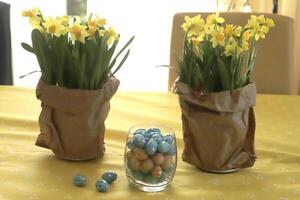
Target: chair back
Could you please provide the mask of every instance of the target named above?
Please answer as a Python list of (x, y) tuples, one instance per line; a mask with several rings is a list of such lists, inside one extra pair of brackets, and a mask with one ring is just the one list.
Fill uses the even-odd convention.
[(2, 2), (0, 2), (0, 85), (13, 85), (12, 70), (11, 49), (11, 44), (10, 23), (10, 5)]
[[(297, 94), (296, 87), (297, 89), (296, 71), (294, 63), (294, 23), (292, 18), (274, 14), (252, 13), (226, 12), (228, 13), (220, 13), (220, 16), (224, 18), (226, 24), (245, 25), (250, 15), (260, 15), (262, 14), (269, 18), (273, 19), (275, 23), (275, 27), (271, 28), (265, 39), (259, 40), (256, 44), (257, 55), (254, 66), (254, 70), (252, 76), (253, 81), (256, 83), (258, 93), (277, 94)], [(173, 19), (173, 25), (171, 39), (170, 66), (177, 66), (176, 58), (182, 56), (184, 33), (180, 25), (184, 23), (184, 16), (189, 16), (191, 17), (200, 14), (205, 19), (210, 13), (176, 13)], [(169, 90), (177, 76), (174, 70), (170, 69), (169, 76)]]

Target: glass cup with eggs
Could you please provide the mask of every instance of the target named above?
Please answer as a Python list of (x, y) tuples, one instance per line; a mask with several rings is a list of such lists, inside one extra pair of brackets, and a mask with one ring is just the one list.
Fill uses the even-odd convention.
[(177, 152), (175, 134), (171, 128), (162, 125), (146, 124), (141, 124), (132, 127), (129, 129), (125, 148), (124, 161), (126, 175), (129, 183), (140, 190), (147, 192), (156, 192), (164, 190), (171, 182), (175, 173), (177, 164)]

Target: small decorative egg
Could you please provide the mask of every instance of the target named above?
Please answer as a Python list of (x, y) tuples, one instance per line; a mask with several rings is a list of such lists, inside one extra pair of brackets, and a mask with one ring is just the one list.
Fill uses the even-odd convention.
[(143, 160), (142, 165), (143, 171), (148, 171), (152, 169), (154, 165), (153, 161), (151, 160), (153, 159), (148, 159), (144, 161)]
[(142, 148), (146, 145), (146, 141), (143, 135), (139, 134), (137, 134), (133, 136), (133, 142), (134, 146), (141, 148)]
[(164, 158), (164, 161), (162, 165), (161, 165), (164, 170), (170, 169), (168, 168), (173, 164), (173, 160), (172, 156), (168, 155), (167, 154)]
[(158, 147), (158, 143), (153, 139), (150, 139), (147, 143), (145, 149), (145, 150), (148, 155), (152, 155), (156, 153), (154, 152), (156, 152)]
[(150, 128), (145, 132), (148, 133), (146, 132), (150, 133), (148, 132), (154, 132), (161, 133), (161, 130), (158, 128)]
[(109, 187), (109, 184), (104, 180), (98, 180), (95, 185), (98, 192), (107, 192)]
[(151, 139), (156, 140), (154, 141), (158, 142), (162, 141), (162, 135), (160, 133), (156, 133), (152, 135)]
[(142, 162), (138, 160), (134, 157), (132, 157), (130, 163), (132, 168), (136, 171), (138, 171), (142, 169)]
[(139, 160), (146, 160), (148, 157), (144, 150), (140, 148), (135, 148), (133, 151), (133, 155)]
[(165, 141), (161, 141), (158, 146), (158, 151), (162, 153), (167, 153), (170, 149), (170, 144), (169, 143)]
[(146, 129), (139, 129), (137, 130), (133, 133), (134, 135), (139, 134), (143, 135), (145, 133)]
[(174, 137), (171, 135), (167, 135), (163, 137), (163, 140), (167, 142), (171, 145), (173, 143)]
[(127, 144), (127, 147), (132, 150), (133, 148), (134, 150), (135, 146), (133, 140), (129, 140)]
[(156, 153), (152, 158), (155, 164), (157, 165), (161, 165), (164, 161), (164, 155), (160, 153)]
[(86, 184), (86, 177), (82, 175), (76, 175), (75, 177), (74, 175), (74, 180), (73, 180), (75, 185), (79, 187), (84, 187)]
[(102, 179), (106, 181), (108, 184), (109, 182), (109, 184), (114, 182), (117, 178), (117, 173), (113, 172), (106, 172), (102, 175)]
[(162, 170), (160, 166), (156, 166), (151, 169), (151, 173), (153, 176), (158, 178), (158, 176), (159, 178), (162, 172)]
[(171, 145), (169, 151), (167, 153), (173, 156), (176, 155), (176, 149), (174, 145)]

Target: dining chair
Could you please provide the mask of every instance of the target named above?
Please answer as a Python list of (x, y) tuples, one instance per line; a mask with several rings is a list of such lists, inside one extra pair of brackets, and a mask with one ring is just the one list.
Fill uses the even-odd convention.
[[(264, 14), (265, 17), (272, 18), (275, 23), (275, 27), (271, 28), (266, 38), (258, 42), (256, 46), (257, 53), (252, 78), (256, 84), (258, 93), (277, 94), (298, 94), (297, 88), (296, 71), (294, 61), (294, 22), (292, 18), (285, 16), (274, 14)], [(174, 15), (172, 28), (170, 60), (170, 66), (177, 66), (177, 58), (181, 56), (183, 47), (183, 43), (184, 33), (180, 24), (184, 23), (184, 16), (189, 16), (191, 17), (200, 14), (205, 19), (210, 13), (178, 13)], [(243, 25), (247, 23), (247, 19), (252, 15), (260, 15), (264, 13), (251, 13), (229, 12), (224, 13), (220, 13), (220, 16), (224, 18), (226, 23), (239, 25)], [(169, 90), (177, 76), (176, 72), (170, 68), (169, 73)]]
[(11, 45), (10, 24), (10, 5), (3, 2), (0, 2), (0, 85), (13, 85), (12, 70), (11, 49)]

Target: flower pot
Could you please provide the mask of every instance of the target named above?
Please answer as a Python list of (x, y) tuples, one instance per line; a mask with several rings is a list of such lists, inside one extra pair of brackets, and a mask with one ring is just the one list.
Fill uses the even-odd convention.
[(222, 173), (233, 172), (239, 169), (253, 166), (256, 159), (254, 145), (255, 121), (253, 107), (255, 105), (256, 89), (255, 84), (251, 83), (241, 88), (230, 91), (226, 91), (202, 95), (194, 91), (187, 85), (177, 80), (173, 86), (173, 92), (179, 94), (179, 98), (182, 114), (183, 137), (185, 145), (182, 157), (183, 161), (191, 164), (206, 172)]
[(112, 77), (107, 80), (102, 89), (96, 90), (67, 89), (63, 87), (54, 85), (46, 85), (41, 79), (39, 82), (36, 89), (36, 96), (41, 102), (42, 110), (39, 117), (39, 123), (41, 132), (36, 141), (36, 145), (45, 148), (51, 149), (57, 157), (69, 160), (87, 160), (102, 157), (104, 152), (104, 138), (105, 126), (104, 122), (110, 109), (110, 100), (117, 90), (119, 84), (119, 80), (113, 77)]

